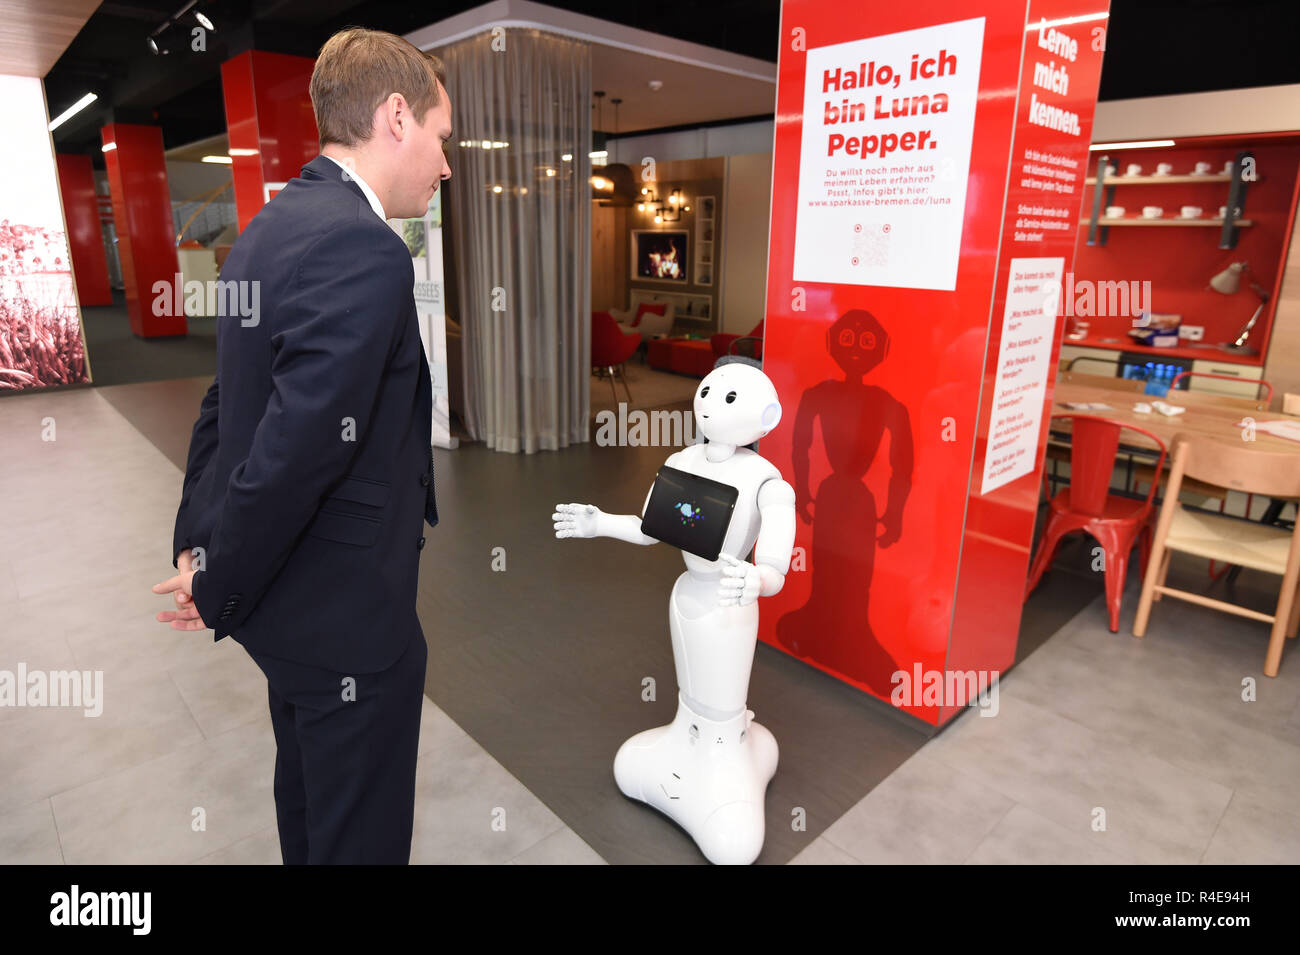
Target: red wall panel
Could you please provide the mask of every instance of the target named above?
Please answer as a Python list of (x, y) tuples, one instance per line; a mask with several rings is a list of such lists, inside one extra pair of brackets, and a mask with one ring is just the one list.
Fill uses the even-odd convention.
[(95, 191), (92, 164), (89, 156), (73, 154), (57, 154), (57, 164), (60, 188), (79, 303), (83, 306), (112, 304), (97, 195)]
[[(1226, 297), (1208, 288), (1208, 280), (1233, 262), (1247, 261), (1257, 282), (1272, 293), (1283, 266), (1300, 163), (1300, 145), (1293, 141), (1276, 143), (1244, 137), (1238, 143), (1179, 141), (1175, 147), (1106, 152), (1122, 174), (1130, 163), (1140, 164), (1144, 175), (1154, 174), (1157, 163), (1170, 163), (1174, 174), (1190, 174), (1198, 161), (1210, 162), (1216, 173), (1243, 148), (1255, 155), (1259, 179), (1248, 184), (1243, 216), (1255, 224), (1241, 229), (1235, 250), (1219, 250), (1220, 229), (1205, 227), (1111, 227), (1105, 245), (1087, 246), (1086, 217), (1091, 214), (1093, 187), (1087, 186), (1083, 226), (1079, 227), (1074, 282), (1150, 282), (1152, 312), (1182, 314), (1184, 324), (1204, 326), (1204, 343), (1215, 344), (1232, 341), (1260, 302), (1244, 283), (1236, 295)], [(1199, 206), (1212, 218), (1227, 201), (1227, 182), (1117, 186), (1113, 200), (1132, 218), (1145, 206), (1162, 207), (1166, 217), (1175, 216), (1183, 205)], [(1119, 315), (1093, 316), (1079, 316), (1090, 324), (1087, 344), (1122, 345), (1130, 342), (1131, 317)], [(1261, 351), (1247, 362), (1261, 365), (1266, 349), (1273, 302), (1250, 339)], [(1208, 353), (1204, 357), (1221, 360), (1223, 353)], [(1095, 174), (1096, 153), (1089, 174)]]

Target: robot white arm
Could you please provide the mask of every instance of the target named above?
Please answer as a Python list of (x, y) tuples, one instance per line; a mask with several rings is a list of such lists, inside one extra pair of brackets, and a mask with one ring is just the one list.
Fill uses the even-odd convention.
[(719, 556), (723, 564), (720, 586), (720, 605), (746, 605), (753, 602), (760, 596), (774, 595), (782, 589), (790, 564), (795, 536), (795, 494), (790, 484), (780, 479), (771, 479), (760, 487), (757, 498), (761, 521), (760, 528), (754, 551), (755, 563), (750, 563), (726, 554)]
[[(641, 517), (634, 515), (607, 514), (592, 504), (557, 504), (552, 517), (557, 538), (579, 537), (584, 538), (607, 537), (639, 545), (648, 545), (658, 543), (657, 539), (644, 534), (640, 531)], [(649, 502), (650, 491), (645, 502)]]

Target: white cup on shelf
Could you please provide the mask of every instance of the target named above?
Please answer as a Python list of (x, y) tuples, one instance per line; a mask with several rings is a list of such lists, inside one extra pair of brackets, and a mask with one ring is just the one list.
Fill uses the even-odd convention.
[(1211, 163), (1202, 161), (1195, 164), (1195, 174), (1202, 175), (1210, 174), (1212, 167)]
[(1120, 218), (1124, 216), (1126, 212), (1126, 208), (1122, 206), (1109, 206), (1105, 208), (1105, 216), (1108, 218)]
[(1141, 175), (1142, 169), (1141, 165), (1137, 164), (1127, 164), (1125, 175), (1130, 176), (1137, 176)]
[(1161, 163), (1157, 165), (1156, 171), (1156, 175), (1163, 176), (1169, 175), (1172, 173), (1173, 165), (1169, 163)]
[(1234, 168), (1235, 160), (1226, 160), (1223, 170), (1223, 174), (1231, 175)]
[(1142, 208), (1142, 217), (1149, 219), (1156, 219), (1162, 217), (1164, 213), (1163, 207), (1153, 206), (1147, 206)]
[(1180, 216), (1185, 219), (1196, 219), (1201, 217), (1203, 213), (1203, 208), (1196, 206), (1183, 206), (1180, 210)]

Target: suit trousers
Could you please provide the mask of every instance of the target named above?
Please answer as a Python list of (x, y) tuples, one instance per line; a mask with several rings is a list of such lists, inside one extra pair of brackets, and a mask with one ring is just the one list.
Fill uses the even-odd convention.
[(409, 864), (412, 837), (417, 753), (428, 647), (422, 634), (416, 632), (400, 658), (386, 670), (368, 674), (349, 674), (247, 651), (267, 677), (269, 705), (277, 748), (274, 776), (274, 795), (282, 857), (284, 864)]

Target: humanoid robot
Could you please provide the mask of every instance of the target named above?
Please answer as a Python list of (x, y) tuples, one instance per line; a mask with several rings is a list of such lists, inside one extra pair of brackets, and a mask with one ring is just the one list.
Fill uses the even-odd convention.
[[(778, 746), (772, 735), (745, 706), (758, 629), (758, 597), (779, 593), (789, 568), (795, 533), (795, 494), (774, 465), (748, 447), (776, 427), (782, 410), (773, 384), (754, 361), (727, 355), (701, 382), (693, 399), (697, 428), (707, 441), (670, 454), (665, 465), (735, 487), (739, 492), (718, 558), (711, 561), (683, 550), (686, 569), (674, 583), (669, 604), (669, 621), (679, 694), (674, 722), (638, 733), (623, 743), (614, 760), (614, 776), (622, 793), (657, 808), (683, 827), (713, 864), (749, 864), (759, 855), (765, 837), (764, 794), (778, 762)], [(610, 537), (645, 546), (659, 541), (643, 533), (638, 516), (606, 514), (591, 504), (559, 504), (553, 516), (556, 537)]]

